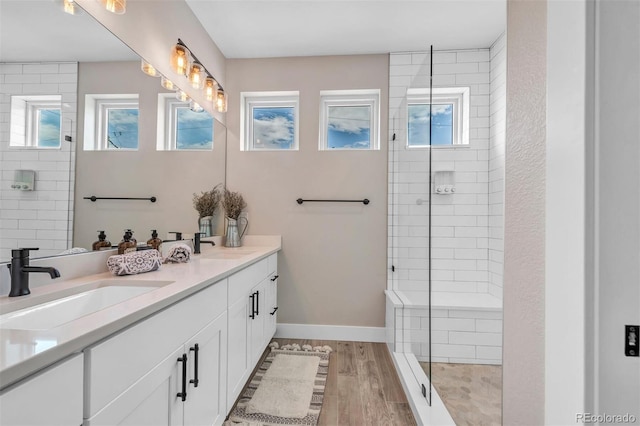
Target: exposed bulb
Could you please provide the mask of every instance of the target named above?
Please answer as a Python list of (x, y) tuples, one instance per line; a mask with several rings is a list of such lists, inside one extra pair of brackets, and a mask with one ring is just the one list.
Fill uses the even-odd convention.
[(78, 5), (76, 4), (74, 0), (63, 0), (63, 6), (64, 12), (73, 15), (77, 14), (79, 11)]
[(105, 8), (110, 12), (114, 13), (115, 14), (124, 14), (126, 11), (126, 0), (100, 0), (100, 1)]
[(218, 91), (217, 97), (216, 100), (216, 108), (218, 112), (225, 113), (227, 112), (227, 96), (226, 92), (222, 91)]
[(146, 74), (153, 77), (157, 77), (160, 75), (159, 74), (155, 68), (149, 63), (143, 59), (141, 61), (141, 70)]
[(192, 100), (191, 99), (190, 106), (190, 110), (194, 112), (199, 113), (204, 111), (204, 108), (201, 106), (196, 102)]
[(188, 76), (189, 81), (191, 85), (195, 89), (201, 89), (203, 86), (203, 67), (199, 64), (195, 63), (191, 65), (191, 67)]
[(176, 44), (172, 49), (171, 53), (170, 64), (173, 71), (180, 75), (187, 75), (190, 68), (190, 62), (189, 58), (190, 54), (189, 50), (186, 47), (179, 44)]
[(187, 102), (190, 101), (190, 97), (183, 91), (182, 90), (178, 90), (176, 93), (176, 98), (181, 101), (183, 102)]
[(208, 76), (207, 78), (206, 76), (204, 87), (205, 85), (205, 91), (206, 99), (209, 101), (213, 101), (217, 98), (218, 84), (212, 77)]
[(168, 90), (174, 90), (172, 91), (178, 90), (177, 86), (170, 80), (164, 76), (162, 76), (161, 79), (161, 86)]

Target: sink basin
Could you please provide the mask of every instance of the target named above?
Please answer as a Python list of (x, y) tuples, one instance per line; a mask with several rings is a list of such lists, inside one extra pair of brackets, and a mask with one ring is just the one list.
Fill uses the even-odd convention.
[(0, 315), (0, 329), (37, 330), (48, 330), (59, 326), (154, 290), (165, 285), (172, 283), (172, 281), (115, 280), (105, 280), (89, 283), (79, 287), (77, 293), (69, 296), (58, 298), (26, 308)]

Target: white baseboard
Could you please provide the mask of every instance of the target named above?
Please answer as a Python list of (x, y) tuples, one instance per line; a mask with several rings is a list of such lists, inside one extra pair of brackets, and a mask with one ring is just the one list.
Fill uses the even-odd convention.
[(277, 328), (275, 336), (277, 338), (305, 339), (324, 340), (352, 341), (367, 342), (386, 342), (386, 332), (384, 327), (369, 327), (347, 326), (319, 325), (293, 324), (277, 324)]

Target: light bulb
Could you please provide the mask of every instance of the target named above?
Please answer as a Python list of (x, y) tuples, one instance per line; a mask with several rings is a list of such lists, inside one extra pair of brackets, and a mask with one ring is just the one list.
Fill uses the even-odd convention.
[(206, 99), (209, 101), (213, 101), (217, 98), (218, 84), (213, 77), (208, 76), (205, 80), (205, 85), (204, 83)]
[(126, 11), (126, 0), (100, 0), (100, 1), (106, 9), (110, 12), (117, 14), (124, 14)]
[(218, 91), (217, 97), (216, 100), (216, 108), (218, 112), (225, 113), (227, 112), (227, 96), (226, 92), (222, 91)]
[(176, 98), (181, 101), (183, 102), (187, 102), (190, 101), (190, 97), (183, 91), (182, 90), (178, 90), (176, 93)]
[(188, 76), (189, 81), (191, 85), (194, 89), (201, 89), (203, 85), (203, 69), (202, 65), (195, 63), (191, 65), (191, 67)]
[(190, 68), (190, 62), (189, 58), (190, 54), (189, 50), (186, 47), (179, 44), (176, 44), (172, 49), (171, 53), (170, 64), (174, 72), (181, 75), (187, 75)]
[(174, 91), (178, 89), (176, 85), (170, 80), (167, 78), (163, 76), (161, 78), (161, 86), (168, 90), (172, 90)]
[(159, 74), (155, 68), (149, 63), (143, 59), (141, 61), (141, 70), (146, 74), (153, 77), (157, 77), (160, 75)]
[(203, 110), (205, 109), (196, 102), (192, 100), (191, 99), (190, 106), (190, 110), (197, 113), (205, 111)]
[(63, 0), (63, 6), (64, 12), (69, 14), (74, 15), (78, 12), (78, 7), (74, 0)]

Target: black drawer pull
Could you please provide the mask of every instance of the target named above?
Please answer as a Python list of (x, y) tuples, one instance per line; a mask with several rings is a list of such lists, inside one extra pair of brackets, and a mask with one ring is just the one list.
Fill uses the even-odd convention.
[(193, 351), (195, 360), (194, 361), (194, 379), (190, 379), (190, 383), (194, 384), (194, 387), (198, 387), (199, 381), (198, 377), (199, 351), (199, 346), (196, 342), (195, 346), (190, 348), (190, 351)]
[(182, 362), (182, 392), (177, 393), (177, 397), (180, 397), (183, 402), (186, 401), (187, 393), (186, 385), (187, 367), (187, 355), (183, 353), (182, 357), (178, 358), (177, 360), (178, 362)]
[(278, 279), (279, 275), (274, 275), (271, 279), (271, 281), (276, 281)]
[(274, 314), (275, 316), (276, 311), (277, 313), (278, 307), (274, 307), (273, 311), (269, 314), (273, 316)]
[(255, 314), (258, 315), (259, 315), (259, 291), (256, 291), (256, 309)]
[(254, 293), (249, 296), (251, 300), (251, 314), (248, 316), (252, 319), (255, 319), (255, 293)]

